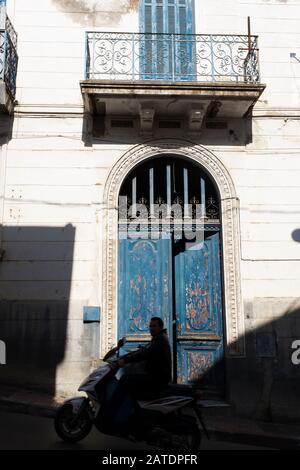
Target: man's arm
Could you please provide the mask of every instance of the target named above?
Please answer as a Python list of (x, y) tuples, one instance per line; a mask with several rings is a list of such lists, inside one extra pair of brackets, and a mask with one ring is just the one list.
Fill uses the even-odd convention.
[(148, 359), (150, 355), (155, 355), (159, 357), (160, 354), (162, 350), (163, 341), (162, 338), (158, 337), (153, 340), (146, 346), (142, 347), (137, 351), (130, 353), (124, 357), (119, 360), (123, 362), (123, 365), (129, 363), (135, 363), (143, 361)]
[(148, 346), (142, 347), (137, 351), (131, 353), (120, 359), (123, 360), (124, 364), (135, 363), (143, 361), (147, 359), (151, 353), (150, 348), (151, 350), (151, 344)]

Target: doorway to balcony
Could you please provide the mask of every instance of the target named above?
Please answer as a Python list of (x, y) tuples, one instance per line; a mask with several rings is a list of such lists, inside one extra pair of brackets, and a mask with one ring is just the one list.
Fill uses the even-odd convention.
[(140, 8), (140, 70), (142, 79), (169, 80), (193, 80), (195, 73), (193, 55), (195, 54), (194, 31), (194, 0), (142, 0)]
[(224, 356), (222, 254), (220, 239), (221, 229), (219, 196), (213, 181), (198, 165), (186, 159), (171, 155), (163, 158), (155, 158), (142, 163), (131, 171), (122, 184), (119, 195), (119, 233), (118, 288), (118, 337), (127, 336), (126, 350), (130, 350), (149, 340), (148, 326), (151, 316), (159, 316), (163, 319), (171, 340), (173, 359), (173, 382), (195, 385), (206, 389), (207, 396), (224, 396)]

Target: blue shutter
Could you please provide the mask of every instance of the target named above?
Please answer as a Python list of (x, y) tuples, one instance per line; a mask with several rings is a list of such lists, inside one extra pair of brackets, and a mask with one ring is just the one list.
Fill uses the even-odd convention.
[(155, 32), (158, 33), (165, 33), (164, 8), (163, 0), (156, 0), (156, 8), (155, 13), (154, 24)]
[(141, 0), (140, 29), (140, 33), (161, 33), (194, 34), (194, 9), (193, 0)]
[(180, 78), (182, 80), (193, 80), (193, 72), (194, 68), (193, 63), (193, 54), (194, 42), (193, 37), (187, 36), (194, 33), (193, 8), (191, 0), (177, 0), (177, 30), (176, 32), (182, 36), (179, 40), (179, 44), (176, 44), (176, 73)]
[(144, 18), (143, 24), (140, 25), (142, 30), (141, 31), (141, 32), (146, 33), (151, 33), (152, 31), (152, 0), (145, 0), (145, 5), (143, 5), (143, 11), (142, 18)]
[(179, 6), (179, 18), (180, 16), (179, 22), (181, 30), (184, 31), (182, 34), (194, 34), (195, 32), (194, 10), (194, 4), (193, 0), (181, 0)]
[(168, 31), (171, 35), (172, 34), (176, 33), (176, 15), (175, 4), (175, 0), (169, 0), (168, 5)]
[(179, 4), (178, 9), (178, 15), (179, 17), (178, 21), (179, 33), (182, 34), (187, 34), (188, 29), (187, 14), (187, 8), (186, 4)]

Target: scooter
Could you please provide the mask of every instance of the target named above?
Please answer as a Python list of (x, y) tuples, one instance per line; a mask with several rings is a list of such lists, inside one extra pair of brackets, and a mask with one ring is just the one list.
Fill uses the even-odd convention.
[[(63, 440), (70, 443), (76, 443), (87, 437), (94, 425), (101, 433), (123, 438), (132, 441), (141, 441), (153, 446), (166, 450), (191, 452), (199, 449), (202, 435), (200, 425), (208, 438), (209, 436), (203, 422), (197, 400), (197, 394), (190, 386), (180, 385), (170, 385), (164, 390), (136, 400), (130, 397), (131, 403), (113, 417), (107, 419), (105, 405), (112, 395), (118, 384), (117, 376), (120, 368), (118, 364), (119, 352), (126, 342), (126, 338), (122, 338), (116, 347), (109, 351), (103, 359), (103, 364), (91, 373), (81, 384), (78, 390), (86, 393), (87, 397), (81, 396), (67, 400), (57, 411), (54, 424), (57, 435)], [(130, 369), (131, 363), (124, 367), (126, 374)], [(124, 421), (129, 425), (124, 427)]]

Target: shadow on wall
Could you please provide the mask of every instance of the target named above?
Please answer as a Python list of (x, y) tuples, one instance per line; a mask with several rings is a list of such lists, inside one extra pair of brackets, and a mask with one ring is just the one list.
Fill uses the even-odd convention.
[(0, 152), (1, 150), (1, 146), (7, 144), (12, 138), (13, 127), (14, 121), (14, 117), (13, 115), (3, 114), (0, 113)]
[[(233, 412), (239, 416), (245, 416), (264, 421), (275, 422), (300, 422), (300, 365), (295, 362), (297, 352), (293, 346), (294, 341), (300, 340), (300, 299), (294, 299), (287, 308), (282, 306), (288, 304), (288, 300), (280, 299), (264, 298), (245, 303), (245, 317), (246, 335), (238, 341), (245, 342), (245, 357), (233, 357), (229, 355), (226, 360), (226, 398), (233, 406)], [(203, 390), (213, 388), (218, 383), (224, 367), (224, 361), (220, 361), (204, 374), (199, 376), (198, 384)], [(235, 344), (231, 344), (232, 349), (235, 350)], [(261, 326), (256, 327), (258, 320)], [(298, 356), (300, 360), (300, 346)]]
[(0, 264), (0, 339), (6, 343), (7, 364), (0, 368), (0, 385), (17, 385), (21, 388), (32, 388), (47, 391), (55, 395), (56, 371), (57, 367), (64, 359), (66, 346), (68, 317), (75, 234), (75, 228), (71, 225), (60, 227), (8, 226), (2, 227), (2, 258)]
[[(198, 378), (194, 383), (204, 391), (204, 398), (208, 398), (216, 392), (221, 396), (231, 403), (233, 413), (239, 416), (246, 416), (258, 420), (270, 422), (279, 422), (300, 423), (300, 295), (299, 298), (255, 298), (244, 302), (245, 336), (240, 338), (237, 343), (229, 345), (225, 360), (218, 361), (206, 372), (199, 370)], [(241, 357), (230, 355), (230, 351), (240, 350), (241, 345), (245, 345), (245, 355)], [(295, 229), (291, 234), (291, 238), (296, 242), (300, 242), (300, 229)], [(225, 391), (222, 385), (224, 369), (225, 371)]]
[(185, 122), (182, 119), (181, 128), (175, 130), (170, 128), (159, 129), (159, 121), (157, 118), (154, 124), (154, 132), (149, 136), (141, 135), (139, 125), (139, 117), (126, 119), (131, 124), (130, 128), (112, 127), (112, 122), (116, 121), (113, 116), (99, 115), (92, 115), (84, 112), (82, 130), (82, 140), (86, 147), (93, 147), (94, 144), (108, 143), (120, 144), (124, 143), (133, 145), (142, 143), (150, 139), (169, 138), (176, 138), (189, 139), (198, 144), (209, 146), (245, 146), (253, 142), (252, 121), (251, 116), (238, 119), (215, 119), (207, 118), (204, 122), (201, 130), (198, 135), (193, 134), (190, 138)]
[(293, 241), (298, 242), (300, 243), (300, 229), (297, 229), (292, 232), (292, 237)]

